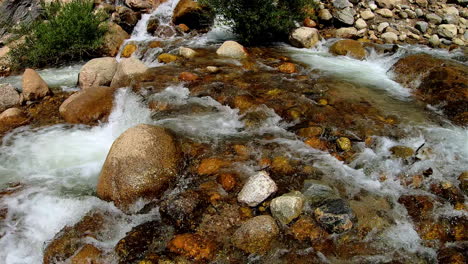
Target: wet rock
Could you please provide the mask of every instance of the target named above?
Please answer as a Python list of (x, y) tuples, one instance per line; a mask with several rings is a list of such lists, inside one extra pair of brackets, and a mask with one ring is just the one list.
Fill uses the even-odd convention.
[(341, 137), (336, 140), (336, 141), (338, 148), (343, 151), (347, 151), (351, 150), (352, 146), (351, 142), (348, 138), (344, 137)]
[(180, 0), (174, 10), (172, 18), (172, 22), (177, 25), (182, 24), (188, 25), (187, 26), (192, 29), (200, 29), (209, 28), (213, 24), (214, 20), (214, 16), (210, 9), (204, 6), (197, 2), (190, 0)]
[(452, 246), (445, 247), (440, 249), (437, 253), (438, 253), (437, 257), (438, 263), (457, 264), (462, 264), (467, 263), (468, 259), (466, 255), (467, 250), (466, 246), (458, 245), (450, 245)]
[(159, 1), (143, 0), (125, 0), (125, 4), (132, 9), (138, 11), (148, 11), (155, 7), (155, 4), (152, 3), (159, 3)]
[(452, 204), (454, 205), (459, 204), (463, 204), (465, 200), (464, 196), (461, 190), (456, 187), (456, 186), (449, 182), (444, 182), (440, 183), (435, 183), (431, 184), (430, 189), (432, 193), (448, 201)]
[(113, 106), (113, 95), (115, 90), (110, 87), (92, 87), (78, 92), (72, 95), (62, 103), (59, 109), (60, 115), (64, 118), (66, 122), (78, 124), (80, 123), (85, 124), (92, 124), (99, 120), (107, 118), (111, 111)]
[(289, 37), (289, 40), (292, 45), (299, 48), (310, 48), (314, 46), (320, 39), (319, 31), (317, 29), (313, 28), (304, 27), (300, 27), (292, 31), (292, 32)]
[(185, 58), (189, 59), (194, 58), (197, 54), (197, 52), (192, 49), (184, 47), (180, 47), (182, 48), (179, 48), (179, 55)]
[(118, 88), (128, 86), (132, 83), (132, 81), (142, 76), (149, 68), (141, 61), (135, 58), (126, 58), (121, 60), (117, 67), (116, 72), (112, 80), (111, 85), (112, 88)]
[(160, 25), (159, 19), (155, 17), (153, 17), (149, 19), (147, 26), (147, 32), (151, 34), (151, 35), (155, 35), (156, 32)]
[(328, 199), (320, 206), (314, 210), (314, 216), (316, 221), (326, 230), (331, 233), (341, 233), (345, 232), (349, 230), (353, 227), (353, 223), (354, 215), (351, 209), (344, 199)]
[(376, 11), (377, 14), (385, 18), (389, 18), (393, 17), (393, 12), (391, 10), (387, 9), (380, 9)]
[(133, 53), (137, 50), (137, 46), (134, 44), (127, 44), (122, 51), (121, 55), (122, 56), (120, 57), (127, 58), (131, 57)]
[(196, 172), (200, 175), (209, 175), (214, 174), (220, 170), (222, 168), (229, 165), (231, 163), (230, 162), (217, 158), (208, 158), (202, 160)]
[(336, 55), (340, 55), (344, 56), (348, 55), (361, 60), (365, 58), (366, 54), (366, 52), (364, 48), (360, 42), (353, 40), (341, 40), (336, 42), (331, 46), (329, 50), (332, 54)]
[(114, 76), (117, 69), (118, 62), (115, 58), (108, 57), (99, 58), (93, 59), (86, 63), (81, 69), (79, 75), (79, 85), (81, 89), (87, 89), (92, 87), (103, 86), (109, 86)]
[(85, 244), (78, 252), (78, 253), (71, 258), (71, 264), (104, 264), (104, 261), (101, 259), (102, 251), (94, 246), (90, 244)]
[(366, 11), (362, 11), (360, 14), (362, 18), (362, 19), (367, 20), (373, 19), (375, 16), (375, 14), (370, 10), (364, 10)]
[(345, 28), (340, 28), (337, 30), (336, 31), (336, 37), (339, 38), (354, 38), (357, 36), (357, 32), (356, 28), (352, 27), (347, 27)]
[(109, 152), (100, 174), (97, 187), (97, 196), (104, 200), (112, 201), (121, 209), (128, 212), (131, 204), (140, 198), (147, 198), (149, 199), (159, 197), (166, 189), (169, 184), (174, 180), (178, 173), (181, 160), (181, 156), (178, 145), (172, 133), (165, 129), (160, 127), (149, 125), (141, 124), (127, 130), (115, 140)]
[(286, 73), (291, 74), (297, 72), (296, 65), (294, 63), (286, 62), (284, 63), (282, 63), (278, 68), (279, 71), (283, 73)]
[(23, 75), (22, 80), (22, 89), (21, 97), (23, 101), (30, 101), (40, 99), (44, 97), (50, 93), (48, 85), (36, 71), (32, 69), (26, 69)]
[(115, 7), (115, 11), (111, 16), (111, 21), (118, 25), (128, 33), (131, 34), (132, 31), (135, 26), (139, 20), (141, 16), (138, 12), (135, 12), (129, 8), (122, 6), (117, 6)]
[(272, 200), (270, 205), (270, 209), (273, 216), (279, 221), (284, 224), (289, 224), (293, 220), (301, 215), (303, 209), (304, 203), (304, 197), (299, 191), (295, 191), (283, 195)]
[(228, 173), (221, 173), (217, 178), (217, 182), (222, 186), (225, 191), (230, 191), (234, 189), (237, 185), (237, 178), (234, 174)]
[(96, 238), (100, 237), (100, 231), (105, 223), (106, 220), (103, 214), (98, 212), (90, 212), (81, 220), (73, 226), (64, 227), (53, 239), (50, 243), (48, 243), (44, 251), (43, 264), (52, 264), (66, 261), (86, 245), (84, 238), (90, 236)]
[(391, 148), (390, 149), (390, 150), (395, 157), (405, 159), (412, 157), (414, 154), (415, 153), (413, 149), (409, 147), (403, 146), (395, 146)]
[(310, 206), (315, 207), (321, 204), (325, 201), (329, 199), (335, 198), (338, 196), (337, 195), (333, 189), (329, 186), (321, 183), (315, 180), (306, 180), (304, 183), (304, 187), (302, 193), (305, 197), (306, 201)]
[(345, 7), (347, 8), (340, 9), (336, 9), (333, 13), (333, 17), (338, 21), (346, 25), (353, 25), (354, 23), (354, 17), (355, 13), (354, 9), (350, 7)]
[(304, 143), (308, 145), (313, 148), (324, 151), (326, 151), (328, 147), (326, 142), (318, 137), (314, 137), (307, 139)]
[(124, 236), (116, 245), (114, 249), (115, 252), (118, 257), (118, 263), (122, 264), (131, 263), (137, 263), (138, 260), (142, 260), (145, 256), (145, 254), (149, 249), (153, 247), (154, 241), (159, 241), (164, 242), (165, 235), (169, 235), (170, 230), (164, 230), (160, 222), (156, 221), (150, 221), (135, 227)]
[(318, 16), (319, 20), (324, 21), (326, 22), (331, 20), (333, 17), (329, 10), (327, 9), (323, 9), (319, 10)]
[(104, 56), (115, 57), (118, 53), (120, 49), (120, 47), (126, 39), (127, 39), (131, 36), (123, 29), (118, 25), (114, 23), (110, 22), (107, 26), (108, 26), (108, 32), (104, 35), (103, 40), (102, 53)]
[(266, 199), (273, 193), (277, 191), (277, 187), (275, 183), (269, 176), (267, 172), (262, 171), (257, 174), (250, 177), (247, 181), (238, 195), (238, 201), (246, 204), (253, 207), (258, 205)]
[(466, 194), (464, 195), (468, 195), (468, 171), (461, 173), (458, 178), (458, 179), (460, 183), (459, 185), (461, 190)]
[(168, 64), (166, 63), (170, 63), (175, 61), (179, 58), (176, 56), (171, 54), (165, 53), (161, 54), (160, 54), (157, 59), (158, 59), (158, 62)]
[(21, 110), (17, 108), (9, 108), (1, 113), (0, 116), (0, 133), (3, 133), (15, 128), (25, 125), (29, 123), (29, 119), (27, 115)]
[(428, 22), (432, 24), (436, 24), (437, 25), (442, 23), (442, 18), (436, 14), (432, 13), (429, 13), (428, 15), (427, 13), (425, 17)]
[(319, 136), (323, 133), (323, 129), (320, 127), (316, 126), (312, 126), (312, 127), (303, 128), (299, 129), (297, 133), (298, 135), (299, 136), (307, 138)]
[(428, 28), (428, 23), (423, 21), (418, 21), (417, 23), (416, 21), (415, 28), (417, 29), (422, 33), (426, 33)]
[(269, 250), (273, 241), (279, 234), (279, 229), (275, 221), (271, 216), (267, 215), (261, 215), (253, 218), (243, 223), (240, 228), (236, 230), (236, 231), (232, 237), (232, 242), (236, 247), (241, 249), (249, 253), (253, 253), (262, 254)]
[(283, 156), (276, 156), (273, 160), (271, 164), (271, 168), (273, 172), (286, 175), (291, 174), (294, 172), (294, 169), (291, 163), (290, 159), (287, 158)]
[(190, 29), (187, 25), (183, 24), (178, 24), (180, 25), (177, 25), (178, 30), (180, 30), (182, 32), (186, 33), (190, 31)]
[(199, 76), (195, 74), (188, 72), (182, 72), (179, 76), (179, 80), (189, 82), (193, 82), (199, 79)]
[(231, 236), (235, 231), (242, 223), (244, 218), (252, 218), (252, 213), (250, 209), (245, 207), (239, 207), (236, 203), (235, 205), (220, 202), (220, 204), (216, 206), (216, 210), (206, 210), (202, 217), (201, 221), (197, 221), (198, 226), (196, 229), (197, 234), (208, 237), (212, 238), (216, 243), (230, 243)]
[(217, 49), (216, 53), (220, 56), (232, 58), (240, 59), (248, 57), (248, 54), (245, 48), (240, 44), (234, 41), (226, 41)]
[(454, 38), (457, 34), (457, 29), (456, 25), (450, 24), (442, 24), (437, 27), (437, 34), (442, 37), (444, 37), (450, 39)]
[(412, 219), (416, 221), (420, 221), (429, 217), (434, 207), (432, 199), (427, 196), (421, 195), (402, 195), (398, 200), (398, 202), (404, 205)]
[(9, 108), (18, 105), (20, 102), (20, 95), (18, 92), (12, 85), (8, 84), (0, 84), (0, 113)]
[(197, 234), (185, 233), (187, 234), (183, 234), (177, 235), (170, 241), (168, 245), (168, 249), (172, 252), (178, 254), (188, 257), (196, 261), (207, 260), (213, 259), (215, 252), (216, 248), (216, 244), (207, 238), (201, 236)]
[(311, 218), (307, 216), (303, 216), (291, 226), (291, 232), (294, 238), (300, 241), (308, 240), (313, 241), (321, 240), (329, 237), (329, 234), (321, 227)]

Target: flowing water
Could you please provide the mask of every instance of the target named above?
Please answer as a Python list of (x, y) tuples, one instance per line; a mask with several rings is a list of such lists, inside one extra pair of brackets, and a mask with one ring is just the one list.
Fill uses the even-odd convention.
[[(460, 173), (468, 170), (468, 130), (451, 124), (436, 112), (415, 101), (409, 90), (392, 80), (391, 66), (404, 55), (419, 52), (425, 52), (438, 56), (449, 56), (442, 51), (410, 46), (403, 47), (395, 54), (379, 54), (372, 51), (365, 60), (361, 61), (342, 56), (336, 58), (327, 52), (332, 39), (313, 49), (299, 49), (283, 46), (275, 48), (305, 66), (303, 74), (346, 81), (352, 86), (329, 88), (352, 100), (364, 97), (385, 114), (398, 116), (401, 120), (398, 129), (404, 132), (402, 137), (374, 136), (372, 145), (359, 142), (355, 147), (357, 153), (352, 162), (347, 164), (327, 153), (310, 147), (288, 130), (293, 124), (285, 121), (271, 109), (265, 106), (259, 108), (268, 116), (258, 126), (252, 127), (247, 126), (240, 111), (221, 104), (209, 96), (195, 97), (190, 95), (190, 90), (183, 85), (172, 85), (161, 91), (150, 96), (149, 100), (168, 103), (181, 109), (193, 109), (202, 107), (203, 111), (179, 111), (166, 115), (155, 115), (148, 107), (143, 98), (128, 89), (122, 88), (115, 95), (115, 105), (108, 121), (94, 127), (79, 125), (58, 125), (42, 128), (21, 127), (4, 136), (0, 150), (0, 189), (8, 187), (17, 191), (0, 199), (0, 213), (7, 208), (5, 220), (0, 221), (0, 263), (13, 264), (28, 264), (41, 263), (44, 246), (65, 226), (73, 225), (92, 209), (97, 209), (115, 214), (112, 235), (105, 242), (94, 240), (90, 242), (108, 251), (134, 226), (160, 217), (154, 210), (144, 214), (124, 215), (112, 204), (98, 199), (95, 194), (98, 175), (113, 141), (125, 130), (140, 123), (154, 124), (168, 127), (180, 135), (200, 143), (218, 144), (241, 139), (260, 151), (275, 144), (275, 151), (304, 164), (311, 164), (325, 173), (325, 182), (344, 187), (345, 197), (352, 197), (364, 190), (374, 196), (384, 197), (395, 205), (388, 209), (389, 224), (382, 232), (370, 233), (365, 239), (382, 250), (382, 255), (359, 259), (353, 259), (353, 263), (382, 263), (389, 260), (398, 252), (416, 254), (434, 262), (437, 252), (423, 243), (405, 209), (397, 202), (399, 195), (427, 193), (423, 191), (399, 184), (400, 175), (414, 175), (432, 169), (431, 179), (447, 181), (457, 186), (457, 178)], [(74, 87), (81, 64), (69, 67), (45, 70), (38, 72), (52, 87)], [(151, 16), (159, 16), (165, 24), (177, 1), (167, 1), (152, 14), (143, 15), (129, 42), (146, 42), (156, 39), (145, 32), (146, 24)], [(213, 47), (219, 44), (211, 44), (230, 36), (223, 28), (217, 27), (207, 34), (185, 41), (184, 45), (195, 47)], [(404, 145), (419, 150), (415, 161), (410, 163), (397, 159), (392, 159), (389, 149), (397, 145)], [(466, 211), (455, 210), (451, 204), (446, 204), (436, 211), (441, 216), (467, 215)], [(260, 169), (254, 162), (246, 161), (238, 163), (238, 169), (248, 174)], [(0, 82), (9, 82), (20, 88), (19, 77), (7, 77)], [(160, 66), (149, 59), (145, 61), (152, 66)], [(325, 263), (333, 263), (333, 259), (327, 259), (322, 255)], [(152, 55), (138, 54), (142, 58)], [(459, 54), (449, 53), (455, 58)]]

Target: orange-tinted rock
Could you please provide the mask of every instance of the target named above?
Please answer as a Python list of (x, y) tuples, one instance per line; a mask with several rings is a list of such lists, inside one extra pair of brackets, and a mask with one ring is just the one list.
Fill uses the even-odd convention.
[(298, 130), (297, 134), (302, 137), (309, 138), (320, 136), (322, 134), (323, 130), (321, 127), (315, 126), (311, 126), (313, 127), (302, 128)]
[(158, 62), (168, 64), (166, 63), (170, 63), (175, 61), (179, 58), (177, 56), (170, 54), (166, 53), (162, 53), (164, 54), (159, 55), (157, 59), (158, 59)]
[(441, 223), (435, 222), (431, 220), (421, 222), (418, 226), (417, 230), (422, 239), (427, 240), (438, 240), (443, 243), (447, 241), (448, 239), (448, 232), (449, 228)]
[(103, 39), (102, 53), (106, 56), (113, 57), (117, 55), (120, 49), (120, 47), (126, 39), (127, 39), (131, 36), (123, 29), (118, 25), (114, 23), (108, 23), (108, 30)]
[(202, 160), (197, 170), (198, 174), (203, 175), (207, 175), (214, 174), (220, 169), (230, 164), (229, 162), (222, 160), (218, 158), (209, 158)]
[(307, 240), (311, 240), (311, 241), (324, 239), (328, 237), (330, 235), (322, 228), (311, 218), (307, 216), (303, 216), (295, 223), (291, 226), (291, 232), (295, 239), (302, 241)]
[(212, 25), (214, 17), (210, 11), (210, 9), (205, 6), (203, 6), (199, 3), (192, 0), (180, 0), (176, 6), (173, 12), (172, 21), (175, 24), (186, 24), (190, 28), (195, 29), (199, 29), (206, 28)]
[(406, 208), (409, 214), (415, 221), (419, 221), (426, 218), (430, 216), (434, 207), (432, 199), (430, 197), (422, 195), (402, 195), (398, 200), (399, 203), (403, 204)]
[(308, 139), (304, 142), (308, 145), (313, 148), (324, 151), (327, 150), (327, 143), (324, 141), (317, 137), (313, 137)]
[(236, 96), (234, 99), (234, 107), (242, 111), (244, 111), (252, 107), (253, 106), (255, 106), (254, 99), (252, 96), (246, 95), (239, 95), (241, 96)]
[(244, 145), (234, 145), (233, 148), (235, 152), (235, 153), (239, 158), (243, 160), (247, 160), (250, 156), (250, 151), (248, 147)]
[(1, 113), (0, 116), (0, 133), (2, 133), (6, 132), (10, 130), (26, 124), (29, 123), (30, 120), (26, 113), (25, 113), (21, 110), (17, 108), (9, 108)]
[(257, 216), (243, 223), (236, 231), (233, 235), (231, 240), (234, 245), (235, 246), (249, 253), (263, 254), (269, 250), (273, 241), (279, 234), (279, 229), (275, 221), (271, 216), (267, 215), (263, 215), (261, 216)]
[(271, 165), (272, 170), (278, 173), (289, 174), (293, 172), (294, 170), (290, 163), (290, 160), (282, 156), (278, 156), (274, 158)]
[(188, 233), (184, 234), (177, 235), (168, 243), (168, 248), (171, 252), (179, 254), (193, 259), (197, 261), (204, 260), (211, 260), (214, 256), (216, 248), (216, 244), (206, 238), (199, 236), (201, 235)]
[(190, 29), (187, 25), (183, 24), (180, 24), (176, 26), (183, 32), (187, 32), (191, 30)]
[(229, 191), (233, 189), (236, 186), (237, 182), (237, 178), (234, 174), (228, 173), (222, 173), (224, 174), (220, 174), (217, 179), (218, 183), (221, 184), (224, 190)]
[(310, 18), (308, 17), (304, 19), (303, 23), (305, 27), (309, 27), (313, 28), (317, 26), (317, 23), (313, 20)]
[(465, 199), (463, 194), (462, 191), (452, 184), (452, 183), (448, 182), (444, 182), (442, 183), (435, 183), (431, 184), (430, 188), (432, 193), (447, 200), (454, 205), (458, 203), (464, 203)]
[(23, 90), (21, 94), (22, 100), (25, 101), (41, 99), (50, 93), (48, 85), (36, 71), (32, 69), (26, 69), (23, 75), (22, 80), (22, 84)]
[(348, 39), (344, 39), (346, 40), (340, 40), (334, 43), (330, 48), (330, 53), (334, 54), (335, 55), (340, 55), (344, 56), (348, 55), (357, 59), (361, 60), (365, 58), (366, 54), (366, 52), (364, 48), (360, 42), (354, 40)]
[(281, 64), (278, 68), (279, 71), (283, 73), (287, 73), (291, 74), (297, 72), (296, 65), (293, 63), (286, 62), (286, 63)]
[(100, 259), (101, 257), (102, 251), (95, 247), (95, 246), (88, 244), (86, 244), (86, 245), (82, 247), (80, 251), (74, 256), (71, 259), (71, 264), (104, 264), (104, 262)]
[(122, 52), (121, 57), (127, 58), (131, 56), (137, 49), (137, 46), (134, 44), (127, 44), (124, 48)]
[(467, 195), (468, 195), (468, 171), (466, 171), (459, 175), (458, 179), (460, 183), (459, 186), (462, 191)]
[(159, 41), (151, 41), (148, 45), (149, 48), (158, 48), (162, 46), (162, 43)]
[(179, 80), (184, 81), (191, 82), (195, 81), (199, 79), (199, 76), (195, 74), (188, 72), (182, 72), (179, 76)]

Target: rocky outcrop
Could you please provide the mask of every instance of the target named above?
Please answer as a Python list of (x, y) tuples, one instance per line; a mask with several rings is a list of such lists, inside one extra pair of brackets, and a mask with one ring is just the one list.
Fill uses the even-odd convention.
[(260, 254), (264, 253), (270, 248), (271, 244), (275, 238), (279, 235), (279, 229), (275, 221), (271, 216), (267, 215), (261, 215), (253, 218), (243, 223), (240, 228), (236, 230), (232, 237), (232, 242), (236, 247), (241, 249), (249, 253), (253, 253)]
[(336, 55), (340, 55), (344, 56), (348, 55), (357, 59), (361, 60), (365, 58), (366, 54), (366, 52), (364, 48), (360, 42), (353, 40), (341, 40), (336, 42), (331, 46), (329, 50), (332, 54)]
[(220, 46), (216, 52), (219, 56), (234, 58), (235, 58), (239, 59), (248, 57), (248, 54), (245, 48), (240, 44), (234, 41), (226, 41)]
[(405, 57), (399, 60), (391, 69), (395, 74), (396, 81), (407, 87), (413, 89), (416, 96), (422, 100), (430, 104), (435, 105), (446, 104), (442, 108), (445, 114), (453, 121), (458, 124), (464, 125), (468, 124), (468, 67), (460, 63), (450, 60), (436, 58), (425, 54), (418, 54)]
[(40, 99), (46, 96), (50, 91), (48, 85), (36, 71), (32, 69), (26, 69), (23, 75), (22, 80), (22, 90), (21, 97), (22, 101), (30, 101)]
[(129, 211), (132, 204), (141, 198), (151, 199), (159, 197), (178, 174), (181, 157), (177, 142), (171, 132), (164, 128), (156, 126), (142, 124), (129, 129), (116, 139), (109, 152), (99, 177), (97, 188), (97, 195), (102, 199), (109, 201), (113, 201), (118, 207), (127, 212)]
[(117, 69), (111, 83), (111, 87), (116, 88), (124, 87), (129, 86), (134, 79), (138, 78), (144, 74), (149, 69), (144, 63), (139, 60), (135, 58), (127, 58), (121, 60), (117, 67)]
[(109, 86), (114, 76), (117, 69), (118, 62), (115, 58), (108, 57), (99, 58), (93, 59), (86, 63), (82, 68), (79, 74), (79, 85), (81, 89), (87, 89), (92, 87), (103, 86)]
[(318, 30), (314, 28), (302, 27), (296, 29), (290, 34), (289, 39), (290, 43), (294, 46), (300, 48), (310, 48), (314, 46), (320, 39), (320, 36)]
[(30, 22), (37, 18), (40, 14), (41, 10), (40, 5), (40, 1), (36, 0), (5, 0), (0, 2), (0, 37), (4, 35), (7, 27), (2, 25), (12, 26), (18, 24), (22, 22)]
[(91, 87), (73, 94), (63, 102), (59, 109), (60, 115), (64, 118), (66, 122), (71, 123), (93, 124), (97, 121), (107, 118), (111, 111), (113, 106), (113, 99), (114, 89), (107, 87)]
[(103, 41), (102, 52), (103, 56), (115, 57), (118, 54), (120, 47), (126, 39), (128, 39), (130, 36), (124, 29), (115, 23), (109, 22), (108, 25), (108, 31), (104, 36)]
[(184, 24), (191, 29), (201, 29), (208, 28), (213, 24), (214, 20), (214, 16), (209, 8), (201, 5), (199, 3), (192, 0), (181, 0), (177, 5), (174, 10), (172, 18), (172, 22), (177, 25), (180, 24)]
[(8, 84), (0, 84), (0, 113), (9, 108), (18, 105), (20, 102), (20, 96), (18, 92), (12, 85)]
[(137, 23), (141, 17), (140, 13), (136, 12), (135, 12), (129, 8), (122, 6), (116, 6), (116, 10), (111, 16), (111, 21), (118, 25), (128, 33), (131, 34), (131, 31), (132, 33), (134, 27)]

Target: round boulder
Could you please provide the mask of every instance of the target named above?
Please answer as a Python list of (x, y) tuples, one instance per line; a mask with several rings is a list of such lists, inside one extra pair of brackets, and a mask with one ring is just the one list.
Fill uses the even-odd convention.
[(219, 56), (234, 58), (239, 58), (237, 59), (246, 58), (248, 55), (246, 49), (240, 44), (234, 41), (225, 41), (221, 46), (216, 52)]
[(9, 84), (0, 84), (0, 112), (1, 112), (9, 108), (19, 104), (20, 100), (20, 96), (19, 94), (14, 87)]
[(104, 118), (107, 118), (111, 111), (113, 106), (113, 99), (114, 89), (107, 87), (93, 87), (80, 91), (72, 95), (63, 102), (59, 109), (61, 116), (69, 123), (74, 123), (91, 124)]
[(319, 41), (320, 37), (318, 30), (314, 28), (302, 27), (295, 29), (290, 35), (289, 39), (291, 44), (296, 47), (301, 48), (310, 48), (312, 47)]
[(243, 223), (234, 233), (232, 238), (232, 242), (236, 247), (241, 249), (249, 253), (257, 253), (261, 254), (269, 250), (272, 242), (279, 234), (279, 229), (275, 221), (271, 216), (267, 215), (263, 215), (261, 216), (257, 216)]
[(83, 89), (87, 89), (92, 87), (103, 86), (109, 86), (115, 73), (117, 69), (118, 64), (116, 59), (111, 57), (105, 57), (93, 59), (86, 63), (82, 68), (79, 75), (79, 86)]
[(352, 40), (348, 39), (346, 40), (341, 40), (334, 43), (330, 48), (330, 53), (334, 54), (335, 55), (340, 55), (344, 56), (348, 55), (357, 59), (361, 60), (365, 58), (366, 54), (366, 52), (364, 48), (361, 43), (355, 40)]
[(131, 84), (132, 80), (136, 79), (143, 75), (149, 68), (141, 61), (137, 59), (132, 57), (133, 58), (126, 58), (121, 60), (117, 67), (117, 69), (111, 83), (111, 87), (118, 88), (127, 86)]
[(100, 174), (97, 187), (97, 194), (101, 199), (114, 202), (116, 206), (124, 211), (129, 212), (132, 204), (141, 198), (157, 198), (164, 192), (169, 184), (174, 180), (177, 175), (182, 156), (175, 138), (167, 129), (156, 126), (144, 124), (140, 124), (127, 130), (115, 140), (109, 152)]
[(48, 85), (36, 71), (32, 69), (26, 69), (23, 75), (22, 84), (22, 90), (23, 88), (22, 95), (23, 101), (27, 101), (41, 99), (51, 92), (50, 91)]

